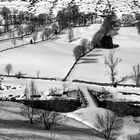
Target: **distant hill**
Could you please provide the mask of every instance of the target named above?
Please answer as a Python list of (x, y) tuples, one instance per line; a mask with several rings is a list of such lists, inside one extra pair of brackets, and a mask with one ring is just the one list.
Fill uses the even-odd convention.
[(61, 10), (62, 8), (67, 6), (70, 2), (71, 3), (78, 5), (80, 10), (81, 11), (86, 13), (91, 12), (95, 12), (99, 14), (100, 14), (104, 13), (108, 6), (110, 5), (118, 15), (140, 12), (140, 0), (2, 0), (0, 3), (0, 7), (4, 6), (4, 5), (11, 8), (17, 8), (20, 12), (21, 10), (25, 11), (28, 10), (36, 14), (38, 14), (44, 12), (50, 12), (55, 15), (56, 15), (57, 11)]

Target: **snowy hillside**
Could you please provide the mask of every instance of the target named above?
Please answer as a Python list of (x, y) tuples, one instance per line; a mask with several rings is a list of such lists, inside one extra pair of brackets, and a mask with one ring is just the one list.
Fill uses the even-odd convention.
[(90, 12), (95, 12), (99, 14), (102, 14), (107, 7), (111, 4), (111, 6), (116, 12), (119, 15), (125, 14), (132, 13), (140, 12), (140, 1), (138, 0), (39, 0), (39, 2), (36, 1), (35, 3), (24, 0), (25, 1), (19, 0), (14, 0), (10, 2), (6, 1), (2, 2), (0, 2), (0, 7), (3, 7), (4, 5), (10, 8), (15, 8), (19, 10), (19, 11), (24, 10), (24, 11), (29, 10), (34, 13), (37, 14), (45, 12), (49, 13), (50, 9), (55, 16), (57, 12), (58, 11), (65, 7), (70, 3), (73, 3), (79, 6), (80, 11), (83, 12), (87, 13)]

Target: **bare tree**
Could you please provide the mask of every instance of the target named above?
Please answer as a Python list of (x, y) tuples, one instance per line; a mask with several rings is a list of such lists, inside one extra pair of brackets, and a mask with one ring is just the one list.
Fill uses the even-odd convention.
[(97, 123), (96, 121), (96, 126), (99, 131), (103, 133), (104, 137), (106, 140), (110, 140), (114, 139), (118, 136), (120, 135), (122, 127), (123, 127), (123, 120), (122, 118), (117, 116), (117, 115), (107, 112), (105, 113), (107, 114), (102, 115), (104, 116), (97, 114), (96, 119)]
[(18, 37), (22, 37), (24, 32), (24, 30), (22, 26), (18, 26), (17, 31), (17, 33)]
[[(25, 107), (24, 105), (21, 111), (22, 115), (23, 115), (27, 118), (29, 119), (31, 124), (33, 123), (33, 116), (32, 111), (32, 107), (29, 107), (31, 106), (27, 104)], [(29, 98), (29, 89), (26, 87), (24, 91), (25, 96), (25, 100), (29, 100), (30, 96)]]
[(108, 66), (109, 69), (108, 74), (109, 74), (112, 85), (114, 85), (116, 82), (116, 77), (118, 73), (116, 68), (117, 66), (121, 61), (121, 59), (117, 58), (114, 56), (115, 52), (116, 51), (110, 51), (109, 55), (107, 56), (109, 57), (105, 57), (104, 62), (105, 65)]
[(45, 39), (46, 39), (52, 34), (52, 30), (50, 28), (46, 28), (44, 31)]
[(40, 36), (43, 42), (45, 39), (45, 35), (43, 31)]
[(8, 75), (9, 77), (9, 75), (12, 71), (13, 67), (11, 64), (7, 64), (5, 67), (5, 71)]
[(34, 97), (33, 96), (37, 94), (37, 88), (34, 81), (31, 81), (29, 89), (28, 87), (26, 87), (24, 92), (25, 96), (25, 100), (30, 102), (27, 102), (27, 105), (22, 108), (22, 114), (30, 120), (30, 124), (33, 124), (33, 120), (34, 116), (37, 112), (36, 109), (33, 108), (33, 99)]
[(115, 51), (110, 51), (109, 55), (107, 56), (109, 57), (105, 57), (104, 62), (104, 63), (107, 67), (108, 65), (109, 71), (107, 71), (108, 74), (110, 78), (111, 82), (111, 84), (115, 87), (118, 85), (116, 84), (120, 84), (119, 83), (127, 81), (127, 80), (131, 77), (127, 75), (122, 77), (118, 79), (115, 77), (118, 75), (117, 66), (122, 60), (119, 58), (115, 57)]
[(17, 43), (16, 38), (12, 38), (11, 41), (14, 46), (15, 48)]
[(139, 87), (140, 87), (140, 65), (138, 64), (134, 66), (133, 67), (133, 72), (131, 77), (135, 83), (136, 86)]
[(40, 73), (39, 69), (36, 73), (37, 77), (38, 79), (40, 74)]
[(58, 26), (55, 22), (52, 26), (52, 29), (53, 33), (57, 34), (58, 30)]
[(72, 41), (74, 37), (74, 35), (72, 27), (69, 27), (68, 34), (68, 41), (71, 42), (72, 42)]
[(15, 36), (15, 33), (14, 32), (10, 32), (9, 35), (11, 38), (12, 36), (11, 41), (14, 46), (15, 47), (17, 43)]
[(35, 43), (37, 39), (37, 32), (34, 32), (32, 37), (34, 42)]
[(60, 113), (53, 111), (40, 110), (39, 112), (40, 116), (40, 119), (43, 120), (45, 127), (46, 130), (48, 130), (53, 127), (54, 129), (55, 127), (56, 126), (58, 122), (59, 124), (62, 120), (62, 118), (60, 114)]

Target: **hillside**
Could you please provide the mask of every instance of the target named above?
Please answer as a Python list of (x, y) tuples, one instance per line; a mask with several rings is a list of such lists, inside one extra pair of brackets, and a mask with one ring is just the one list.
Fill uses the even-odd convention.
[(20, 11), (28, 11), (28, 10), (36, 14), (38, 14), (41, 12), (49, 13), (50, 11), (50, 9), (55, 16), (56, 14), (56, 13), (64, 7), (65, 7), (70, 3), (72, 3), (78, 5), (81, 12), (85, 12), (86, 13), (91, 12), (95, 12), (102, 15), (109, 5), (114, 9), (119, 16), (123, 14), (133, 13), (140, 12), (140, 1), (138, 0), (40, 0), (36, 1), (30, 0), (16, 0), (9, 2), (5, 0), (5, 1), (0, 2), (0, 7), (3, 7), (4, 5), (10, 8), (15, 8), (19, 10)]

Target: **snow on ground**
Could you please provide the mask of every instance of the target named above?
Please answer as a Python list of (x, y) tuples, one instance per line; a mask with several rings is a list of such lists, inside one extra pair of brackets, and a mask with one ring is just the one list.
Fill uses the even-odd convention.
[(23, 105), (18, 103), (6, 102), (0, 102), (1, 106), (0, 117), (0, 131), (1, 135), (0, 136), (0, 140), (10, 139), (11, 140), (17, 140), (21, 139), (28, 140), (43, 140), (50, 139), (51, 135), (52, 134), (55, 138), (53, 139), (62, 140), (62, 139), (69, 140), (73, 139), (76, 140), (86, 140), (84, 139), (92, 140), (94, 136), (94, 140), (102, 140), (104, 139), (100, 138), (100, 134), (95, 130), (92, 131), (91, 128), (90, 128), (83, 124), (72, 119), (68, 118), (64, 118), (64, 120), (66, 119), (66, 121), (62, 122), (62, 124), (58, 125), (55, 130), (47, 131), (45, 130), (44, 125), (42, 122), (31, 124), (27, 123), (27, 118), (24, 117), (21, 112), (23, 108)]
[[(94, 27), (98, 27), (101, 25), (94, 25), (92, 26), (80, 28), (76, 28), (74, 32), (75, 32), (75, 40), (71, 43), (68, 42), (67, 35), (67, 30), (61, 31), (60, 35), (54, 36), (51, 40), (35, 44), (32, 44), (28, 45), (15, 49), (4, 52), (1, 53), (1, 59), (0, 63), (1, 67), (0, 72), (3, 73), (4, 68), (7, 63), (11, 63), (13, 66), (13, 74), (19, 72), (17, 71), (21, 71), (29, 76), (36, 76), (36, 72), (40, 70), (40, 76), (43, 77), (55, 77), (64, 78), (64, 77), (67, 73), (71, 67), (74, 62), (73, 49), (79, 42), (80, 38), (81, 40), (81, 34), (84, 38), (86, 37), (90, 39), (91, 39), (92, 34), (98, 29)], [(12, 45), (10, 41), (3, 41), (5, 42), (0, 42), (0, 46), (7, 48), (7, 47)], [(26, 42), (28, 38), (26, 39), (25, 37)], [(87, 37), (87, 33), (89, 34)], [(90, 31), (93, 30), (93, 32)]]
[[(81, 108), (73, 112), (64, 114), (65, 115), (86, 125), (94, 129), (96, 129), (95, 125), (96, 123), (96, 115), (97, 113), (103, 115), (106, 111), (105, 109), (99, 108), (96, 105), (93, 101), (90, 95), (87, 90), (87, 88), (91, 89), (92, 90), (100, 91), (104, 88), (106, 88), (108, 90), (112, 91), (114, 90), (115, 92), (115, 89), (108, 87), (108, 88), (100, 86), (94, 85), (90, 85), (86, 84), (66, 82), (66, 84), (69, 90), (78, 89), (79, 87), (84, 94), (88, 102), (88, 106), (85, 108)], [(123, 120), (125, 121), (124, 126), (123, 130), (122, 128), (122, 133), (123, 133), (118, 140), (122, 140), (126, 139), (127, 135), (131, 134), (135, 134), (139, 132), (139, 123), (134, 122), (132, 117), (127, 117)], [(42, 92), (47, 95), (49, 91), (50, 88), (58, 87), (62, 91), (64, 83), (60, 81), (52, 81), (38, 80), (34, 80), (39, 91)], [(17, 95), (18, 92), (18, 95), (22, 92), (23, 95), (24, 88), (25, 86), (29, 86), (31, 80), (24, 79), (8, 78), (4, 78), (4, 82), (10, 85), (10, 83), (13, 83), (14, 87), (16, 85), (21, 85), (19, 86), (24, 87), (20, 90), (14, 90), (11, 92), (8, 93), (10, 94)], [(7, 91), (2, 91), (1, 95), (8, 95)], [(133, 129), (133, 131), (130, 132), (131, 129)]]
[[(0, 72), (3, 73), (4, 68), (7, 63), (11, 63), (13, 66), (13, 70), (12, 74), (16, 73), (20, 71), (30, 76), (36, 76), (36, 72), (40, 69), (40, 77), (55, 77), (64, 78), (74, 62), (73, 52), (73, 48), (78, 44), (82, 38), (86, 38), (90, 40), (93, 34), (98, 30), (100, 25), (91, 25), (91, 26), (80, 28), (79, 27), (74, 29), (74, 36), (75, 40), (71, 43), (68, 43), (67, 36), (67, 30), (62, 31), (60, 34), (52, 38), (51, 40), (39, 43), (40, 44), (34, 44), (11, 50), (1, 53), (1, 59), (0, 63), (1, 67)], [(139, 43), (139, 37), (135, 28), (123, 28), (119, 31), (119, 35), (114, 38), (114, 43), (121, 45), (116, 49), (116, 56), (121, 58), (123, 60), (120, 64), (118, 68), (119, 76), (123, 76), (131, 73), (132, 66), (140, 62), (138, 59), (140, 54)], [(104, 56), (108, 54), (110, 50), (99, 49), (95, 49), (89, 54), (81, 61), (79, 63), (74, 69), (71, 74), (69, 79), (77, 79), (93, 81), (98, 82), (108, 82), (108, 78), (106, 74), (107, 69), (104, 65), (103, 60), (104, 60)], [(100, 113), (104, 115), (105, 109), (101, 109), (96, 107), (89, 94), (87, 91), (87, 85), (85, 84), (74, 83), (70, 83), (70, 88), (75, 88), (79, 87), (84, 93), (90, 105), (86, 108), (82, 108), (74, 112), (66, 114), (73, 118), (84, 123), (89, 126), (94, 127), (96, 113), (100, 112)], [(44, 92), (47, 94), (50, 88), (54, 87), (58, 87), (63, 88), (63, 83), (59, 81), (51, 81), (35, 80), (37, 86), (39, 90)], [(124, 128), (126, 127), (129, 129), (122, 129), (126, 131), (124, 138), (134, 127), (135, 133), (138, 133), (139, 127), (133, 121), (129, 121), (129, 117), (126, 121)], [(11, 83), (24, 86), (29, 85), (30, 80), (20, 79), (15, 79), (9, 78), (5, 79), (6, 83)], [(125, 89), (121, 87), (116, 89), (108, 88), (109, 90), (114, 91), (114, 94), (123, 90), (123, 92), (129, 91), (139, 93), (139, 89), (135, 89), (132, 91), (128, 88)], [(100, 90), (104, 87), (96, 86), (89, 86), (95, 89)], [(19, 93), (19, 91), (12, 90), (13, 94), (17, 92)], [(122, 95), (118, 96), (122, 98)], [(4, 42), (0, 44), (1, 46)], [(22, 90), (20, 92), (23, 92), (23, 88)]]
[[(112, 49), (116, 52), (115, 56), (123, 60), (119, 63), (117, 68), (118, 72), (118, 79), (121, 77), (128, 75), (131, 75), (132, 71), (132, 67), (135, 65), (140, 64), (140, 60), (138, 59), (140, 54), (140, 46), (139, 48), (140, 41), (140, 37), (137, 32), (136, 28), (134, 27), (127, 28), (123, 27), (124, 28), (120, 28), (119, 33), (120, 34), (113, 38), (114, 44), (118, 44), (119, 46), (118, 48)], [(75, 68), (73, 72), (71, 74), (69, 78), (70, 80), (74, 79), (78, 79), (87, 81), (102, 82), (110, 82), (107, 73), (108, 68), (104, 66), (104, 57), (108, 55), (111, 49), (94, 49), (93, 51), (88, 54), (83, 58), (81, 60)], [(132, 83), (131, 79), (130, 81), (129, 79), (128, 83)]]

